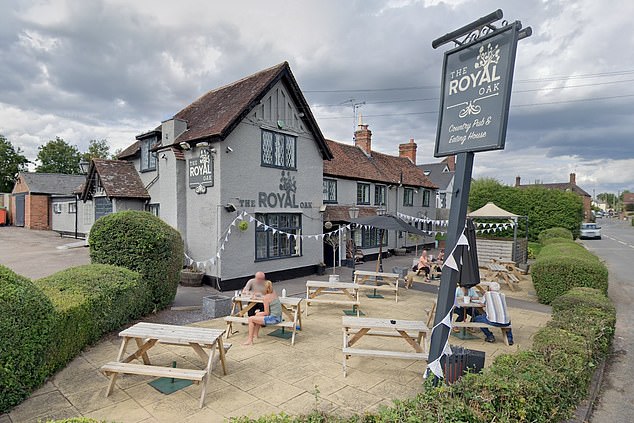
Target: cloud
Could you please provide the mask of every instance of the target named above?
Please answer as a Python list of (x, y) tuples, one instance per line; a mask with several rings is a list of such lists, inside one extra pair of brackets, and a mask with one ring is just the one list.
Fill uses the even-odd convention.
[[(373, 146), (382, 152), (397, 153), (398, 144), (414, 137), (419, 145), (419, 162), (433, 161), (442, 55), (447, 46), (433, 51), (431, 40), (496, 9), (500, 3), (492, 0), (403, 0), (346, 2), (334, 1), (295, 2), (288, 0), (209, 3), (202, 0), (162, 1), (82, 0), (47, 0), (39, 1), (8, 1), (0, 18), (0, 131), (34, 158), (39, 144), (58, 135), (85, 149), (89, 139), (107, 137), (113, 148), (127, 147), (135, 135), (153, 127), (208, 90), (288, 59), (326, 137), (349, 142), (354, 128), (352, 103), (366, 103), (359, 108), (373, 132)], [(577, 169), (578, 180), (604, 187), (631, 184), (627, 169), (634, 157), (628, 141), (634, 125), (628, 114), (632, 97), (617, 97), (633, 94), (634, 59), (623, 52), (631, 51), (634, 40), (627, 36), (634, 5), (624, 0), (612, 2), (610, 7), (588, 0), (576, 2), (530, 0), (504, 2), (505, 17), (533, 26), (533, 36), (520, 42), (505, 152), (481, 153), (476, 158), (476, 176), (495, 176), (510, 183), (519, 171), (526, 179), (567, 179), (567, 172)]]

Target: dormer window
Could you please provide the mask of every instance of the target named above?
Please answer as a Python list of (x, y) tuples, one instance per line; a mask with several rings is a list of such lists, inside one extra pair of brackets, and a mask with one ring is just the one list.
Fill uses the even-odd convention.
[(140, 169), (142, 172), (147, 171), (151, 171), (156, 169), (156, 153), (151, 151), (151, 149), (156, 143), (156, 137), (148, 137), (140, 140), (140, 153), (141, 158)]

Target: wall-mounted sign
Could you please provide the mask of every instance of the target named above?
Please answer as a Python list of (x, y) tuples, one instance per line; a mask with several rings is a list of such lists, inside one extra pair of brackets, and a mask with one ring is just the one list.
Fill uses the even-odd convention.
[(213, 158), (209, 148), (200, 148), (199, 158), (193, 158), (188, 161), (188, 167), (189, 187), (194, 188), (196, 193), (202, 194), (206, 192), (206, 187), (210, 187), (214, 185), (213, 168)]
[(442, 157), (459, 153), (502, 149), (504, 148), (518, 34), (522, 25), (517, 22), (499, 29), (471, 44), (451, 50), (445, 53), (444, 61), (441, 99), (435, 151), (435, 157)]
[(296, 183), (295, 176), (292, 176), (290, 171), (283, 171), (281, 173), (279, 188), (279, 192), (259, 192), (257, 200), (251, 199), (240, 199), (240, 207), (243, 208), (247, 207), (274, 208), (312, 208), (312, 202), (297, 202), (296, 197), (297, 188)]

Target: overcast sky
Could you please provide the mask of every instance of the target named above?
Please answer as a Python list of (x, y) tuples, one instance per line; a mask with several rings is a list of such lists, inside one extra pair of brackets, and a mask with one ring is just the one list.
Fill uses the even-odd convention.
[(0, 16), (0, 131), (34, 160), (38, 146), (58, 135), (84, 151), (90, 139), (107, 138), (113, 150), (130, 145), (135, 136), (169, 118), (204, 92), (283, 61), (288, 61), (326, 137), (351, 143), (354, 124), (351, 103), (367, 103), (359, 108), (373, 133), (373, 149), (396, 154), (399, 144), (413, 137), (418, 144), (418, 163), (438, 161), (433, 156), (443, 47), (433, 51), (430, 41), (503, 5), (505, 18), (533, 27), (533, 36), (519, 43), (506, 150), (476, 154), (475, 177), (491, 176), (510, 184), (518, 174), (525, 181), (563, 182), (575, 170), (578, 184), (589, 192), (634, 190), (634, 151), (632, 147), (634, 96), (634, 37), (631, 25), (634, 3), (627, 0), (604, 2), (594, 0), (574, 1), (403, 0), (381, 1), (219, 1), (97, 0), (21, 1), (3, 0)]

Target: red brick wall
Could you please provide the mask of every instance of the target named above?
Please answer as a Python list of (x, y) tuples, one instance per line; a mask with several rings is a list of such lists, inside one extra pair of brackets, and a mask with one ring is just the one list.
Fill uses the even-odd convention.
[(48, 195), (39, 195), (31, 194), (26, 196), (25, 207), (25, 227), (30, 229), (49, 230), (51, 218), (50, 217), (50, 204)]
[(591, 221), (592, 217), (591, 208), (591, 197), (585, 196), (582, 197), (583, 201), (583, 205), (584, 221), (587, 222)]

